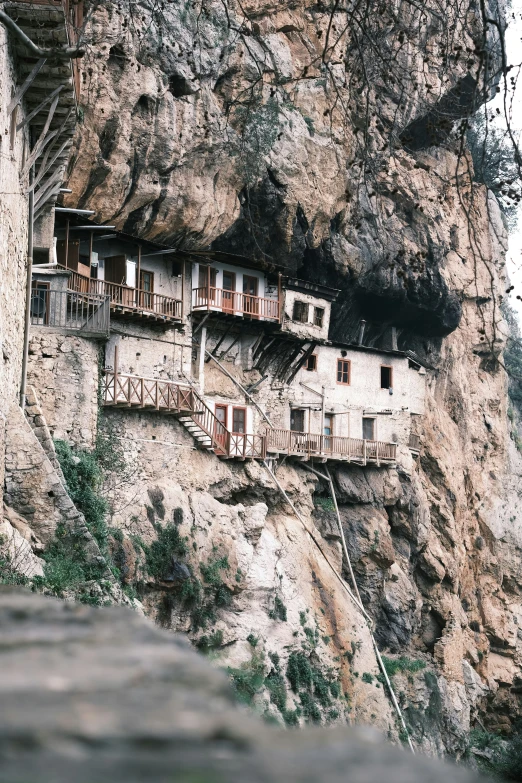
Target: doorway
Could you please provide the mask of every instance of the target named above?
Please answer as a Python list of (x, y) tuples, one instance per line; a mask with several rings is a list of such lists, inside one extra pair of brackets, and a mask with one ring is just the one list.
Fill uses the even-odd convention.
[(140, 306), (144, 309), (149, 310), (153, 310), (154, 298), (153, 294), (154, 292), (154, 273), (146, 270), (140, 270), (139, 289), (140, 287)]
[(216, 418), (214, 430), (214, 435), (215, 439), (224, 452), (226, 452), (227, 440), (228, 407), (227, 405), (216, 404), (215, 409), (215, 416)]
[(223, 271), (223, 282), (222, 305), (223, 311), (232, 312), (236, 309), (234, 305), (234, 295), (236, 288), (236, 274), (228, 271)]
[(375, 440), (375, 419), (371, 418), (363, 417), (363, 440)]
[(250, 275), (243, 275), (243, 312), (255, 318), (259, 317), (258, 316), (258, 278)]

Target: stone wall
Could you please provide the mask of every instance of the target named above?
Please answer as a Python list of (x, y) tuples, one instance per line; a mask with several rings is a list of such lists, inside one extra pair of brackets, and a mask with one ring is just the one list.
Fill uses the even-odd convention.
[[(0, 24), (0, 500), (3, 492), (4, 475), (5, 421), (11, 406), (19, 394), (23, 345), (26, 275), (27, 239), (27, 201), (20, 176), (23, 153), (27, 140), (23, 132), (13, 133), (13, 120), (7, 116), (7, 108), (16, 88), (7, 32), (4, 26)], [(20, 122), (22, 110), (18, 108), (16, 118)]]
[(96, 341), (49, 328), (32, 326), (30, 336), (28, 374), (28, 385), (35, 387), (52, 437), (56, 439), (64, 439), (81, 448), (90, 449), (94, 446), (96, 437), (98, 408), (99, 354), (102, 346)]
[[(24, 191), (24, 183), (21, 179), (22, 160), (27, 141), (24, 132), (13, 132), (11, 119), (7, 115), (7, 108), (16, 88), (6, 28), (0, 24), (0, 316), (0, 410), (5, 414), (19, 392), (21, 369), (24, 326), (27, 247), (27, 197)], [(16, 121), (20, 122), (23, 117), (19, 106), (16, 112)]]

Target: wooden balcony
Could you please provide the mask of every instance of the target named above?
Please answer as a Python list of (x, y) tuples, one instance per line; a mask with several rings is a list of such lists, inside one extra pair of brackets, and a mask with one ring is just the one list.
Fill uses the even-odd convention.
[(195, 409), (196, 399), (191, 388), (172, 381), (145, 378), (106, 370), (102, 385), (102, 399), (105, 406), (150, 409), (166, 413), (193, 413)]
[(280, 429), (268, 429), (266, 433), (267, 437), (267, 452), (275, 452), (308, 459), (312, 457), (327, 460), (354, 462), (361, 464), (374, 463), (378, 465), (382, 463), (395, 463), (397, 445), (393, 443), (328, 435), (319, 435)]
[(204, 286), (193, 289), (192, 298), (192, 311), (212, 311), (239, 317), (244, 317), (254, 320), (270, 321), (280, 323), (280, 304), (278, 299), (264, 298), (248, 294), (212, 287)]
[(92, 279), (73, 271), (69, 283), (69, 288), (77, 292), (109, 296), (111, 312), (129, 320), (142, 320), (160, 323), (179, 323), (182, 319), (182, 301), (162, 294), (153, 293), (114, 283), (101, 280)]

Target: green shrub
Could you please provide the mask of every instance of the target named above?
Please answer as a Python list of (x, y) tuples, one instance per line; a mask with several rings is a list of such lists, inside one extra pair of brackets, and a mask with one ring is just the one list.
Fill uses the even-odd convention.
[(400, 672), (407, 672), (416, 673), (426, 668), (426, 664), (424, 661), (417, 659), (410, 659), (403, 656), (396, 659), (392, 659), (382, 655), (384, 666), (389, 677), (392, 677)]
[(170, 523), (162, 527), (158, 525), (155, 527), (158, 538), (149, 545), (141, 544), (145, 555), (147, 572), (153, 577), (159, 580), (165, 578), (172, 566), (172, 559), (173, 555), (180, 557), (186, 556), (187, 552), (186, 540), (180, 534), (178, 526), (174, 523)]
[(108, 509), (107, 501), (99, 494), (102, 480), (102, 474), (98, 463), (96, 454), (81, 450), (73, 450), (69, 444), (61, 440), (55, 440), (55, 447), (58, 459), (66, 482), (68, 493), (78, 509), (83, 513), (88, 528), (96, 540), (102, 552), (106, 553), (107, 545), (108, 529), (106, 523), (106, 516)]
[(281, 598), (277, 594), (274, 599), (274, 605), (272, 609), (268, 612), (269, 618), (275, 620), (277, 619), (283, 622), (287, 622), (287, 609)]
[(314, 504), (317, 509), (324, 512), (335, 512), (335, 507), (333, 499), (329, 497), (318, 496), (314, 496)]
[(245, 703), (252, 704), (255, 696), (261, 689), (264, 683), (264, 656), (260, 653), (254, 651), (250, 661), (243, 664), (238, 668), (229, 667), (228, 672), (239, 700)]

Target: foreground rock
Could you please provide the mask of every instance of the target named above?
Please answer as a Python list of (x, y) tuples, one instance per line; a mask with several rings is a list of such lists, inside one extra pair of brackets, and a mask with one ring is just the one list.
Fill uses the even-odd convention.
[(59, 601), (4, 587), (0, 593), (0, 690), (3, 707), (0, 717), (0, 779), (12, 783), (66, 783), (168, 780), (197, 783), (283, 781), (365, 782), (385, 780), (389, 783), (471, 781), (476, 779), (471, 772), (434, 763), (391, 747), (368, 729), (343, 729), (290, 731), (268, 726), (245, 713), (236, 703), (225, 676), (217, 671), (181, 637), (158, 630), (135, 613), (122, 609), (98, 609)]

